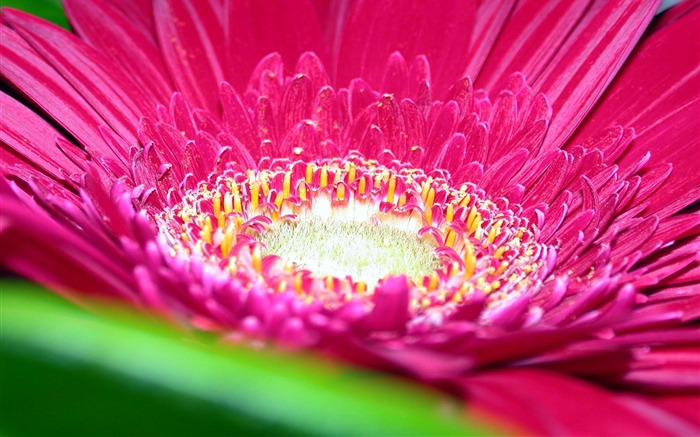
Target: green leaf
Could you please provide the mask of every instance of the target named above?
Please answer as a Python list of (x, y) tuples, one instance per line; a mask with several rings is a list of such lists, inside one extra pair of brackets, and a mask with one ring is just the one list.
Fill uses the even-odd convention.
[(0, 0), (0, 6), (6, 6), (25, 11), (39, 17), (52, 22), (60, 26), (68, 29), (70, 27), (62, 7), (60, 0)]
[(463, 408), (456, 400), (386, 375), (350, 369), (323, 358), (224, 345), (209, 336), (183, 332), (149, 318), (126, 311), (106, 308), (94, 313), (76, 307), (25, 282), (3, 281), (0, 303), (0, 434), (5, 435), (271, 435), (484, 435), (484, 428), (464, 422)]

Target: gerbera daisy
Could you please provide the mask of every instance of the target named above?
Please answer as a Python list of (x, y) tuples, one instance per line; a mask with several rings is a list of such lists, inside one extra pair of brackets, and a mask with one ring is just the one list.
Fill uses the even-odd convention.
[(700, 215), (695, 204), (700, 198), (698, 163), (698, 2), (683, 3), (652, 22), (659, 2), (596, 1), (418, 2), (331, 2), (161, 1), (87, 2), (68, 0), (64, 4), (75, 34), (18, 11), (3, 10), (0, 71), (10, 94), (2, 94), (1, 264), (74, 299), (90, 295), (111, 296), (233, 340), (312, 349), (364, 366), (404, 374), (463, 396), (468, 408), (498, 417), (529, 433), (691, 434), (700, 432), (698, 345)]

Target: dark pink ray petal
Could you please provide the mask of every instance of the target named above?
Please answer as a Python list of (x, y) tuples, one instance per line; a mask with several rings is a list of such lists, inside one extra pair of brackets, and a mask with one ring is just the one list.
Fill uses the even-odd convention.
[(619, 124), (635, 128), (637, 133), (632, 145), (619, 161), (621, 167), (629, 165), (651, 150), (653, 160), (672, 163), (673, 168), (669, 177), (659, 188), (647, 198), (649, 205), (647, 212), (665, 216), (673, 213), (698, 199), (697, 194), (681, 203), (671, 203), (700, 186), (700, 149), (698, 143), (700, 136), (700, 125), (697, 120), (700, 113), (700, 39), (690, 37), (700, 25), (700, 8), (697, 8), (642, 41), (629, 62), (622, 70), (600, 102), (577, 133), (572, 143), (576, 143), (607, 126)]
[(480, 0), (477, 8), (474, 26), (471, 37), (470, 51), (468, 57), (468, 63), (462, 76), (476, 78), (492, 50), (495, 43), (505, 24), (511, 20), (511, 14), (517, 1), (513, 0), (498, 1)]
[(336, 55), (339, 48), (340, 39), (348, 11), (356, 0), (312, 0), (320, 24), (323, 32), (324, 41), (327, 52), (331, 59), (336, 59)]
[(180, 91), (184, 93), (194, 106), (204, 108), (214, 113), (218, 113), (218, 92), (217, 85), (225, 79), (222, 66), (224, 32), (216, 14), (215, 2), (202, 0), (171, 1), (154, 2), (154, 16), (159, 45), (170, 75)]
[[(482, 372), (462, 378), (458, 381), (468, 402), (468, 408), (511, 424), (529, 434), (582, 436), (587, 435), (605, 436), (640, 435), (693, 435), (700, 432), (700, 423), (675, 414), (640, 396), (635, 396), (632, 402), (629, 396), (623, 396), (585, 381), (552, 372), (532, 369), (505, 369)], [(665, 420), (657, 421), (655, 416), (663, 416)]]
[[(59, 151), (56, 145), (56, 139), (65, 137), (35, 113), (20, 103), (3, 93), (0, 93), (0, 107), (2, 107), (2, 117), (0, 117), (0, 141), (4, 150), (6, 146), (23, 157), (25, 162), (40, 169), (57, 180), (66, 180), (67, 176), (76, 173), (82, 173), (81, 169), (65, 155)], [(0, 162), (3, 166), (8, 164), (3, 158)]]
[(78, 0), (68, 0), (63, 3), (64, 8), (73, 28), (81, 38), (106, 55), (121, 67), (122, 74), (129, 76), (139, 88), (140, 92), (147, 96), (151, 105), (167, 102), (173, 90), (164, 65), (154, 36), (141, 26), (131, 20), (112, 2), (101, 0), (89, 2)]
[(699, 7), (700, 7), (700, 1), (696, 0), (687, 0), (679, 2), (659, 16), (656, 17), (647, 30), (647, 34), (655, 32), (679, 19), (688, 13)]
[(225, 47), (225, 78), (241, 93), (256, 64), (265, 56), (272, 52), (279, 52), (285, 61), (291, 65), (304, 51), (313, 51), (324, 59), (326, 54), (323, 45), (322, 31), (313, 6), (310, 0), (296, 0), (284, 1), (226, 0), (225, 5)]
[(554, 114), (545, 143), (545, 147), (559, 147), (567, 140), (601, 96), (605, 89), (618, 71), (658, 9), (659, 1), (631, 2), (624, 0), (600, 2), (600, 8), (593, 7), (590, 14), (573, 33), (533, 84), (533, 89), (546, 95), (551, 102)]
[(518, 4), (488, 55), (488, 58), (476, 77), (476, 83), (479, 88), (496, 89), (514, 72), (522, 72), (532, 83), (536, 80), (548, 63), (557, 53), (569, 34), (573, 30), (587, 10), (591, 0), (566, 2), (551, 0), (547, 1), (529, 0)]
[(1, 180), (0, 201), (3, 207), (0, 216), (0, 236), (2, 236), (3, 248), (0, 254), (0, 262), (13, 270), (54, 289), (73, 297), (72, 291), (77, 290), (97, 296), (121, 298), (136, 304), (137, 300), (133, 292), (135, 284), (129, 272), (92, 244), (71, 230), (55, 221), (45, 212), (37, 208), (31, 208), (23, 201), (8, 194), (7, 181)]
[(6, 9), (3, 12), (3, 19), (35, 49), (61, 76), (67, 80), (124, 139), (131, 143), (136, 142), (135, 127), (139, 116), (151, 113), (153, 109), (145, 98), (139, 94), (131, 79), (118, 73), (118, 68), (108, 59), (72, 34), (54, 25), (22, 12)]
[(433, 91), (437, 97), (442, 97), (451, 84), (461, 78), (468, 64), (472, 33), (476, 14), (476, 3), (456, 1), (442, 2), (439, 8), (429, 2), (411, 2), (358, 0), (349, 12), (337, 59), (336, 83), (343, 85), (356, 77), (363, 77), (374, 86), (382, 84), (383, 68), (389, 55), (395, 51), (401, 52), (405, 59), (410, 60), (419, 55), (426, 55), (431, 66)]
[(128, 150), (114, 151), (103, 141), (97, 126), (108, 124), (62, 76), (43, 60), (35, 50), (31, 47), (14, 31), (2, 25), (0, 29), (2, 36), (0, 40), (0, 74), (10, 83), (82, 144), (89, 147), (103, 156), (113, 156), (126, 162)]
[(138, 27), (142, 27), (151, 35), (155, 35), (153, 13), (153, 0), (131, 0), (129, 1), (124, 1), (114, 2), (114, 5), (120, 9), (130, 21), (133, 21)]

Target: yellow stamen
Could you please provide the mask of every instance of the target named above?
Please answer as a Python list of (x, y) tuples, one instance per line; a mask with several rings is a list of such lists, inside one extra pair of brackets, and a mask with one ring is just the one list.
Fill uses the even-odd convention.
[(427, 208), (428, 208), (432, 207), (434, 202), (436, 193), (435, 189), (431, 187), (428, 192), (425, 202)]
[(446, 221), (448, 222), (452, 222), (454, 218), (454, 206), (453, 204), (449, 204), (446, 209)]
[[(217, 191), (213, 198), (213, 206), (214, 216), (218, 218), (220, 216), (221, 212), (221, 201), (222, 195), (218, 192)], [(221, 222), (218, 226), (222, 226)]]
[(232, 224), (227, 227), (225, 232), (220, 246), (221, 252), (223, 257), (227, 257), (230, 253), (231, 249), (232, 249), (235, 238), (235, 228)]
[(475, 272), (476, 264), (476, 258), (473, 247), (472, 247), (471, 243), (465, 241), (465, 251), (464, 255), (465, 269), (465, 278), (471, 278)]
[(241, 197), (239, 193), (235, 193), (234, 196), (234, 211), (235, 211), (240, 214), (241, 212), (242, 214), (242, 208)]
[(445, 241), (445, 245), (449, 247), (453, 247), (457, 234), (456, 232), (450, 229), (448, 229), (446, 235)]
[(255, 211), (258, 205), (259, 201), (259, 197), (260, 185), (258, 181), (256, 181), (251, 184), (251, 192), (250, 207), (251, 211)]
[(500, 259), (509, 247), (506, 244), (505, 246), (501, 246), (497, 248), (497, 249), (494, 253), (494, 258), (499, 259)]
[(291, 175), (292, 177), (291, 171), (290, 171), (285, 174), (283, 182), (283, 193), (284, 199), (286, 199), (290, 196), (291, 186)]
[(260, 244), (256, 244), (253, 249), (252, 254), (252, 265), (254, 269), (258, 272), (262, 272), (262, 257), (261, 248)]
[(343, 184), (338, 184), (337, 189), (337, 199), (339, 200), (343, 200), (345, 197), (345, 190), (346, 192), (345, 185)]
[(407, 197), (405, 193), (402, 193), (400, 197), (399, 196), (398, 207), (402, 207), (406, 204), (407, 198)]
[(361, 178), (359, 182), (358, 190), (360, 194), (364, 194), (366, 190), (366, 178)]
[(394, 198), (396, 186), (396, 177), (393, 175), (390, 176), (387, 197), (387, 202), (392, 203), (394, 202)]
[(211, 235), (213, 227), (211, 218), (210, 216), (206, 216), (204, 224), (200, 232), (200, 236), (206, 243), (211, 244), (212, 242)]
[(500, 229), (502, 225), (503, 222), (504, 221), (500, 220), (497, 222), (490, 228), (489, 233), (487, 239), (489, 243), (493, 243), (493, 242), (498, 234), (500, 233)]
[(314, 166), (313, 168), (312, 164), (307, 164), (306, 168), (305, 179), (307, 183), (307, 184), (311, 184), (312, 180), (313, 182), (313, 178)]
[(305, 290), (304, 291), (303, 284), (303, 277), (302, 273), (297, 273), (294, 277), (294, 287), (297, 293), (299, 294), (303, 294)]
[(226, 192), (224, 196), (224, 210), (226, 214), (232, 213), (233, 209), (232, 195), (230, 192)]
[(320, 187), (322, 188), (327, 186), (328, 184), (328, 170), (327, 165), (324, 164), (321, 170), (320, 181)]
[(351, 164), (349, 169), (348, 176), (347, 181), (348, 179), (348, 183), (352, 183), (356, 178), (356, 166), (353, 164)]
[(429, 280), (428, 289), (431, 291), (436, 290), (439, 284), (439, 278), (438, 274), (434, 271), (433, 271), (430, 276)]

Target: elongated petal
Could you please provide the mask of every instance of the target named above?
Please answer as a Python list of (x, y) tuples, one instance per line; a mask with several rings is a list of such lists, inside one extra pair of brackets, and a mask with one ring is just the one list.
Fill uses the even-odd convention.
[(554, 114), (545, 143), (545, 147), (560, 146), (572, 133), (598, 100), (631, 51), (658, 8), (659, 1), (639, 2), (630, 2), (623, 0), (601, 2), (601, 8), (594, 8), (594, 14), (574, 31), (542, 74), (535, 82), (533, 88), (546, 94), (552, 105)]
[(155, 1), (154, 15), (158, 39), (168, 70), (176, 85), (196, 106), (217, 112), (218, 103), (216, 85), (224, 79), (221, 61), (223, 54), (223, 29), (216, 15), (216, 9), (212, 1), (188, 1)]
[(521, 72), (531, 81), (536, 80), (548, 63), (565, 42), (566, 38), (577, 24), (589, 6), (590, 1), (550, 1), (530, 0), (519, 4), (490, 52), (485, 65), (478, 73), (476, 85), (488, 89), (493, 89), (508, 78), (511, 73), (517, 71)]
[(82, 41), (66, 31), (51, 24), (24, 13), (5, 9), (2, 17), (59, 72), (100, 114), (124, 139), (132, 143), (136, 141), (134, 128), (138, 119), (142, 115), (151, 113), (153, 109), (138, 92), (130, 79), (117, 73), (113, 63)]
[[(20, 103), (3, 93), (0, 93), (0, 105), (3, 109), (3, 115), (0, 119), (0, 141), (4, 147), (8, 147), (23, 157), (28, 164), (35, 166), (58, 180), (64, 179), (67, 175), (80, 172), (79, 168), (66, 156), (60, 152), (56, 146), (56, 140), (64, 137), (58, 131), (36, 114)], [(0, 161), (3, 165), (7, 164), (4, 159)]]
[(80, 36), (98, 50), (110, 57), (114, 62), (120, 66), (123, 74), (131, 77), (138, 86), (141, 93), (149, 97), (152, 106), (164, 103), (169, 100), (172, 90), (154, 35), (150, 34), (147, 29), (139, 25), (118, 9), (114, 2), (99, 0), (88, 2), (77, 0), (68, 0), (63, 3), (67, 15), (73, 27)]
[(228, 0), (225, 4), (225, 41), (226, 65), (225, 69), (226, 79), (241, 92), (258, 61), (271, 52), (279, 52), (285, 61), (291, 64), (305, 51), (313, 51), (323, 57), (322, 32), (313, 6), (309, 0), (274, 1), (270, 0)]
[(431, 65), (433, 85), (437, 96), (441, 98), (451, 84), (460, 78), (466, 69), (476, 11), (476, 3), (456, 1), (444, 2), (438, 7), (429, 2), (412, 2), (408, 4), (397, 1), (383, 1), (361, 0), (354, 4), (349, 13), (338, 56), (337, 83), (344, 85), (357, 76), (367, 79), (373, 86), (381, 85), (385, 61), (393, 51), (400, 51), (409, 62), (417, 55), (426, 55)]
[(652, 34), (641, 43), (631, 60), (623, 69), (592, 114), (588, 118), (571, 143), (579, 142), (607, 126), (618, 124), (635, 128), (636, 135), (631, 148), (621, 160), (622, 166), (629, 165), (651, 150), (653, 159), (671, 163), (674, 167), (669, 177), (649, 199), (649, 213), (660, 212), (664, 215), (671, 214), (698, 199), (692, 197), (686, 199), (686, 203), (675, 204), (673, 209), (665, 208), (669, 203), (700, 185), (700, 148), (698, 144), (700, 133), (698, 118), (700, 111), (700, 38), (688, 38), (700, 25), (700, 7)]
[[(526, 434), (551, 435), (606, 435), (610, 436), (629, 435), (692, 435), (700, 432), (697, 424), (654, 405), (640, 397), (626, 397), (618, 396), (587, 382), (550, 372), (531, 369), (509, 369), (476, 374), (463, 379), (462, 386), (472, 408), (489, 416), (496, 417), (507, 423), (517, 424)], [(657, 415), (663, 416), (665, 420), (658, 420)]]

